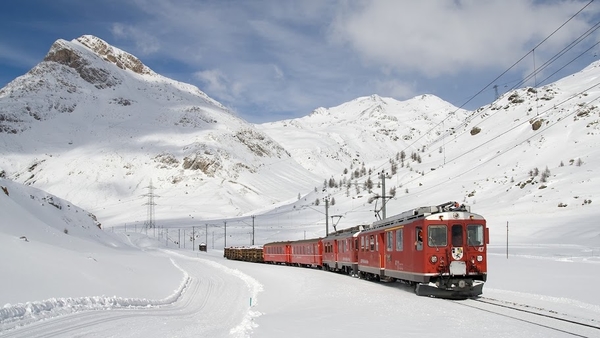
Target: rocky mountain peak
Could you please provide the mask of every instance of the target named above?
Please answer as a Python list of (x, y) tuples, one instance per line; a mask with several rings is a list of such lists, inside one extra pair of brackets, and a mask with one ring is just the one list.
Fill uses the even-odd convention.
[(106, 61), (110, 62), (122, 69), (127, 69), (139, 74), (152, 74), (154, 73), (136, 57), (128, 53), (110, 45), (101, 39), (91, 35), (83, 35), (75, 40), (91, 50)]
[[(97, 57), (106, 62), (111, 63), (124, 70), (129, 70), (139, 74), (145, 74), (150, 75), (155, 73), (146, 66), (137, 58), (130, 54), (110, 45), (101, 39), (90, 35), (85, 35), (70, 42), (63, 40), (58, 40), (51, 46), (50, 50), (43, 61), (50, 62), (55, 62), (69, 67), (75, 70), (85, 81), (94, 85), (99, 89), (111, 87), (120, 82), (111, 75), (110, 71), (101, 66), (93, 65), (93, 56), (86, 55), (85, 51), (90, 51)], [(86, 49), (78, 49), (77, 46), (82, 46)]]

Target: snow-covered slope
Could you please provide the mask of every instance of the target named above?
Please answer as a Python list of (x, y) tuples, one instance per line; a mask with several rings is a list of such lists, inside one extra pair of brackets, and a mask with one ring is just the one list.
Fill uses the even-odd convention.
[[(252, 125), (239, 118), (195, 87), (169, 79), (155, 73), (133, 56), (91, 36), (83, 36), (73, 41), (58, 40), (54, 43), (44, 60), (29, 72), (13, 81), (0, 91), (0, 172), (5, 177), (40, 188), (79, 204), (105, 221), (121, 223), (146, 217), (145, 203), (157, 203), (156, 211), (177, 209), (183, 217), (220, 215), (224, 212), (234, 215), (294, 197), (305, 187), (314, 185), (315, 179), (293, 160), (287, 151)], [(109, 207), (129, 202), (131, 214), (126, 217), (112, 213)], [(149, 201), (151, 183), (160, 199)]]
[[(17, 293), (9, 291), (17, 289), (26, 292), (31, 300), (40, 300), (58, 297), (82, 297), (91, 295), (78, 293), (72, 283), (86, 283), (81, 287), (102, 290), (106, 296), (122, 296), (161, 299), (171, 295), (170, 289), (164, 289), (164, 285), (170, 285), (174, 290), (182, 283), (183, 275), (169, 259), (154, 257), (152, 264), (160, 265), (166, 274), (157, 273), (153, 268), (148, 267), (146, 255), (140, 255), (140, 250), (118, 238), (111, 232), (103, 231), (95, 216), (73, 204), (48, 193), (7, 180), (0, 178), (0, 254), (5, 258), (0, 261), (0, 269), (4, 278), (0, 278), (0, 289), (5, 290), (2, 294), (2, 304), (13, 303), (22, 300)], [(119, 280), (143, 276), (147, 282), (143, 285), (132, 285), (124, 290)], [(10, 315), (3, 312), (0, 317), (4, 317)], [(49, 307), (53, 305), (49, 302), (43, 306)]]

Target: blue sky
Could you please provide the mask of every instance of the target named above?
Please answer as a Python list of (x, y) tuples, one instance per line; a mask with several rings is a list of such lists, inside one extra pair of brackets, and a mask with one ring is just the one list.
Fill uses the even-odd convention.
[[(305, 116), (317, 107), (332, 107), (359, 97), (373, 94), (403, 100), (422, 94), (432, 94), (460, 107), (591, 1), (474, 0), (432, 1), (393, 0), (307, 0), (301, 1), (257, 0), (253, 1), (129, 0), (82, 1), (76, 0), (9, 0), (3, 2), (0, 21), (0, 87), (26, 72), (43, 59), (53, 42), (59, 39), (71, 40), (90, 33), (136, 56), (157, 73), (181, 81), (193, 84), (249, 121), (257, 123)], [(592, 2), (588, 7), (495, 83), (501, 95), (574, 41), (600, 21), (600, 3)], [(599, 59), (600, 48), (592, 46), (600, 41), (600, 30), (594, 32), (524, 85), (543, 85), (575, 72)], [(495, 89), (490, 86), (464, 107), (474, 109), (495, 100)], [(545, 82), (541, 81), (569, 62), (568, 66)]]

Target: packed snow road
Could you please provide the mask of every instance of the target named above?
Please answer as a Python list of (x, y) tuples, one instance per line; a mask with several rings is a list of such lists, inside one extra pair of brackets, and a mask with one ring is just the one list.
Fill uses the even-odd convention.
[(244, 337), (248, 328), (244, 323), (251, 323), (248, 300), (252, 295), (252, 290), (257, 290), (261, 286), (250, 278), (211, 261), (168, 251), (164, 254), (172, 256), (177, 265), (188, 274), (188, 280), (179, 298), (171, 304), (144, 308), (136, 307), (127, 309), (117, 308), (110, 310), (97, 311), (91, 310), (48, 319), (20, 328), (0, 333), (1, 337), (192, 337)]
[[(352, 337), (369, 335), (392, 337), (400, 335), (432, 337), (444, 335), (510, 337), (558, 337), (593, 336), (598, 330), (575, 331), (569, 323), (561, 322), (540, 325), (535, 318), (525, 321), (470, 307), (460, 303), (416, 296), (410, 287), (397, 283), (377, 283), (314, 269), (230, 261), (223, 258), (221, 250), (202, 253), (177, 250), (161, 252), (173, 260), (187, 276), (187, 282), (177, 298), (170, 304), (140, 308), (85, 311), (52, 318), (0, 333), (0, 337), (242, 337), (269, 337), (343, 336)], [(547, 278), (543, 295), (513, 291), (507, 282), (507, 290), (497, 283), (492, 283), (484, 288), (484, 296), (552, 311), (558, 310), (572, 317), (592, 319), (600, 315), (600, 306), (560, 295), (565, 286), (554, 285)], [(514, 264), (503, 265), (507, 259), (493, 254), (489, 259), (495, 275), (510, 275)], [(600, 264), (585, 265), (588, 270), (599, 270)], [(590, 291), (583, 285), (579, 290), (582, 294)], [(544, 260), (550, 270), (553, 261)], [(557, 297), (547, 296), (554, 293)]]

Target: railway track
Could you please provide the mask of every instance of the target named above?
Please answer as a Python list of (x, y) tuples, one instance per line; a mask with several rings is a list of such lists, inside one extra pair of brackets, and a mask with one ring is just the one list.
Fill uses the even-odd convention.
[(463, 306), (468, 307), (501, 316), (538, 326), (546, 328), (555, 332), (559, 332), (569, 336), (582, 337), (600, 337), (600, 322), (597, 320), (577, 317), (564, 313), (560, 313), (556, 311), (530, 305), (484, 297), (481, 297), (459, 301), (450, 301)]

